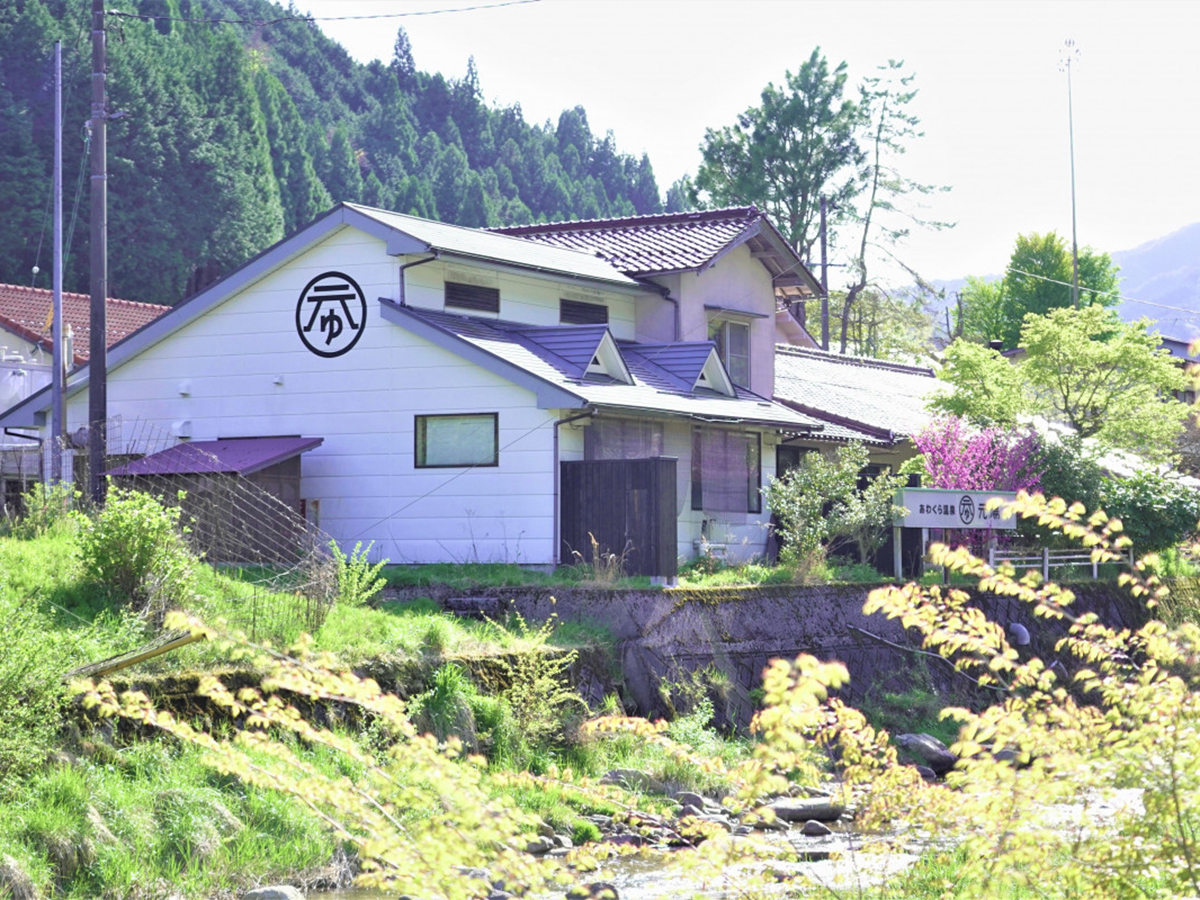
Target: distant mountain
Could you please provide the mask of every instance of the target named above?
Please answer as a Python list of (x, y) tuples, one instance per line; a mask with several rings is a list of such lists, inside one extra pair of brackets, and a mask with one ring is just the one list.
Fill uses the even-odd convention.
[(1126, 298), (1118, 308), (1123, 319), (1132, 320), (1145, 316), (1155, 321), (1162, 335), (1183, 338), (1200, 336), (1200, 221), (1133, 249), (1111, 253), (1112, 258), (1120, 267), (1122, 296)]

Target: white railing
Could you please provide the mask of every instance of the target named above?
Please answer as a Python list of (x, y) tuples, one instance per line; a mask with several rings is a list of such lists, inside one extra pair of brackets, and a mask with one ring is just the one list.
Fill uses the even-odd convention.
[[(1071, 566), (1090, 566), (1093, 580), (1098, 578), (1098, 564), (1093, 558), (1090, 550), (1080, 549), (1052, 550), (1044, 547), (1040, 551), (1027, 549), (1001, 550), (993, 546), (989, 548), (988, 563), (993, 568), (1004, 562), (1010, 563), (1018, 571), (1031, 568), (1040, 568), (1044, 580), (1049, 580), (1051, 568)], [(1132, 549), (1116, 563), (1132, 567), (1133, 563)]]

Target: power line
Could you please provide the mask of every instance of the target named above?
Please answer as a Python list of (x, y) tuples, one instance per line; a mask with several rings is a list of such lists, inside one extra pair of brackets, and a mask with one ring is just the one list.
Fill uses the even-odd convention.
[[(1153, 302), (1125, 296), (1116, 291), (1101, 291), (1080, 285), (1079, 290), (1089, 292), (1098, 296), (1109, 296), (1114, 297), (1123, 302), (1136, 303), (1189, 314), (1194, 318), (1199, 314), (1197, 310)], [(1072, 283), (1051, 278), (1011, 267), (1006, 267), (1006, 271), (1033, 278), (1043, 281), (1068, 287), (1073, 287)]]
[(324, 22), (390, 19), (487, 10), (539, 2), (542, 0), (504, 0), (501, 2), (460, 7), (348, 16), (283, 16), (271, 19), (198, 18), (140, 14), (114, 10), (106, 10), (105, 15), (110, 17), (134, 19), (145, 21), (164, 21), (203, 24), (233, 24), (260, 27), (287, 22)]

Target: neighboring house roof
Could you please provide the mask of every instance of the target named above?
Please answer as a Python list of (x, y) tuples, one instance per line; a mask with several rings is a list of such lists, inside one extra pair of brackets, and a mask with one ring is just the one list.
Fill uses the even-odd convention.
[(249, 475), (313, 449), (323, 443), (323, 438), (283, 437), (260, 437), (186, 442), (109, 470), (107, 474), (117, 476), (144, 476), (194, 474), (232, 474)]
[[(591, 406), (620, 409), (633, 413), (681, 415), (720, 424), (751, 424), (798, 432), (820, 431), (821, 422), (740, 388), (733, 397), (684, 385), (681, 379), (665, 379), (662, 372), (673, 363), (653, 365), (654, 352), (673, 345), (642, 346), (623, 343), (618, 346), (634, 383), (628, 384), (603, 376), (581, 375), (576, 365), (528, 338), (530, 325), (406, 307), (381, 299), (382, 316), (479, 365), (546, 396), (539, 398), (542, 405), (576, 409)], [(592, 333), (598, 326), (568, 326)], [(689, 345), (684, 345), (689, 358), (695, 355)], [(705, 341), (707, 353), (713, 352), (713, 345)]]
[[(945, 389), (944, 383), (938, 380), (931, 369), (798, 347), (777, 346), (775, 354), (775, 399), (819, 420), (861, 433), (859, 439), (874, 443), (893, 443), (918, 433), (934, 416), (924, 408), (929, 398)], [(840, 439), (835, 428), (827, 428), (822, 434), (822, 439)]]
[(679, 272), (699, 272), (713, 265), (726, 253), (746, 243), (771, 274), (777, 291), (798, 295), (819, 294), (820, 287), (793, 249), (759, 209), (750, 206), (712, 210), (608, 219), (549, 223), (498, 228), (494, 232), (524, 238), (533, 243), (594, 253), (627, 275), (634, 277), (647, 277)]
[[(18, 335), (25, 340), (48, 348), (52, 330), (46, 327), (53, 300), (52, 290), (5, 284), (0, 284), (0, 326)], [(155, 304), (140, 303), (111, 297), (106, 299), (106, 320), (107, 346), (111, 346), (167, 312), (171, 307)], [(90, 324), (91, 320), (90, 297), (84, 294), (64, 292), (62, 296), (64, 322), (70, 325), (74, 336), (74, 364), (86, 363), (90, 352)]]

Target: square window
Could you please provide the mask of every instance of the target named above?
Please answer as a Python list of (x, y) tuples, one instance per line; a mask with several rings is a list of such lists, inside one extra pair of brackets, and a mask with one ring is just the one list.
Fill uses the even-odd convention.
[(692, 509), (716, 512), (757, 513), (762, 511), (761, 494), (761, 439), (759, 434), (727, 431), (698, 427), (694, 431), (692, 461)]
[(483, 414), (415, 416), (415, 467), (443, 467), (498, 466), (498, 413)]

